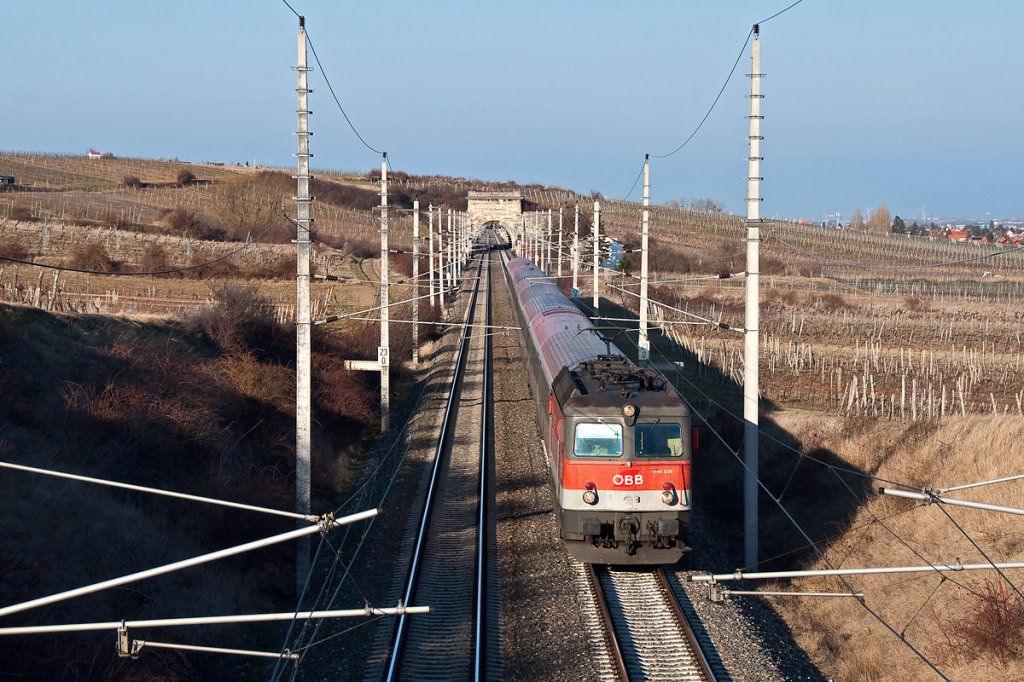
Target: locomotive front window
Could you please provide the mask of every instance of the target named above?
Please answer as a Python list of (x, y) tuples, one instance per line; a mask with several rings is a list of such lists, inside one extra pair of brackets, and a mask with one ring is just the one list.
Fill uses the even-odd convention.
[(639, 457), (678, 457), (683, 455), (683, 447), (681, 435), (681, 426), (677, 423), (640, 423), (636, 424), (634, 431), (635, 437), (635, 454)]
[(618, 424), (592, 423), (578, 423), (575, 430), (574, 447), (574, 454), (580, 456), (621, 456), (623, 448), (622, 425)]

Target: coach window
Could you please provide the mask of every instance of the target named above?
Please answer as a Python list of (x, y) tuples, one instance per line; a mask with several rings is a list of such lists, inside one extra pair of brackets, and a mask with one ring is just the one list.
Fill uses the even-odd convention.
[(574, 454), (580, 456), (621, 456), (623, 444), (622, 433), (622, 425), (618, 424), (594, 423), (578, 423), (575, 430), (574, 447)]
[(637, 423), (634, 430), (635, 438), (635, 454), (639, 457), (678, 457), (683, 455), (683, 449), (681, 433), (681, 426), (677, 423), (664, 423), (657, 422), (653, 423)]

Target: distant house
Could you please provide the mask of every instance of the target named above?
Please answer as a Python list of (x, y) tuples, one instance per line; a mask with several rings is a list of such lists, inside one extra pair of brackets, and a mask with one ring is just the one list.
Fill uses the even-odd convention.
[(958, 229), (952, 229), (947, 233), (947, 237), (950, 241), (965, 242), (971, 239), (969, 233), (964, 230)]
[(87, 157), (91, 159), (100, 159), (102, 156), (101, 152), (91, 149), (87, 153)]

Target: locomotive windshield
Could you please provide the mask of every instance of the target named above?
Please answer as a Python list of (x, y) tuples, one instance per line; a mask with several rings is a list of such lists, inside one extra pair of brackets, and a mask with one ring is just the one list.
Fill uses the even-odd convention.
[(681, 426), (677, 423), (665, 423), (656, 422), (652, 423), (637, 423), (634, 430), (635, 438), (635, 454), (639, 457), (663, 457), (667, 456), (678, 457), (683, 455), (683, 447), (681, 435)]
[(581, 456), (621, 456), (623, 448), (622, 424), (590, 423), (578, 423), (575, 430), (574, 447), (574, 454)]

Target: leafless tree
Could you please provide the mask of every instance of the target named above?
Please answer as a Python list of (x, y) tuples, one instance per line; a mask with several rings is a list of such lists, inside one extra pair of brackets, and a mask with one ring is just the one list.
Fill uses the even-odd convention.
[(849, 224), (849, 229), (854, 232), (862, 232), (866, 231), (866, 225), (861, 211), (858, 207), (854, 212)]
[(890, 211), (886, 205), (880, 205), (872, 211), (869, 217), (867, 226), (869, 231), (877, 233), (890, 233), (891, 225)]

